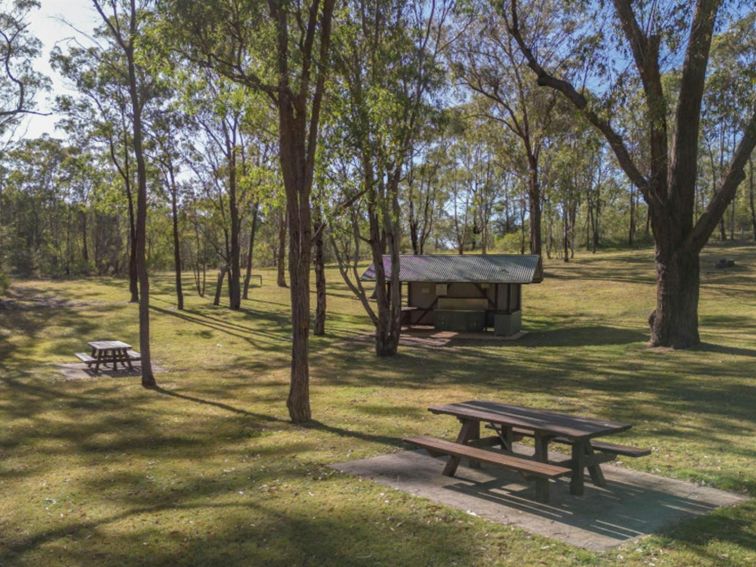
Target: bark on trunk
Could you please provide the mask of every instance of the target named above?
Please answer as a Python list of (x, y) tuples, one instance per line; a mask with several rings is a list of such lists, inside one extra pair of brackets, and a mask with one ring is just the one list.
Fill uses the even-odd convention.
[(325, 336), (326, 309), (326, 281), (324, 259), (324, 241), (323, 232), (325, 228), (323, 224), (318, 222), (315, 227), (314, 250), (314, 256), (313, 261), (314, 265), (316, 289), (316, 313), (313, 333), (318, 336)]
[(530, 253), (541, 256), (542, 252), (541, 227), (541, 202), (540, 189), (538, 177), (538, 165), (536, 159), (532, 156), (529, 160), (529, 185), (528, 190), (529, 208), (530, 214), (529, 218), (530, 238)]
[(81, 219), (82, 241), (82, 258), (84, 265), (84, 273), (88, 275), (89, 269), (89, 261), (88, 236), (88, 230), (87, 215), (86, 211), (81, 211)]
[(756, 212), (755, 199), (756, 201), (755, 190), (753, 160), (749, 158), (749, 199), (751, 218), (752, 227), (754, 240), (756, 240)]
[(128, 198), (129, 234), (128, 242), (129, 244), (129, 263), (130, 303), (139, 303), (139, 285), (137, 263), (136, 224), (131, 195), (129, 193)]
[(220, 267), (217, 279), (215, 294), (214, 298), (213, 305), (218, 306), (220, 305), (220, 300), (222, 293), (222, 289), (223, 283), (227, 270), (227, 266), (223, 265), (225, 266)]
[[(182, 285), (182, 268), (180, 246), (178, 213), (176, 189), (174, 181), (172, 178), (171, 197), (173, 233), (174, 262), (175, 276), (175, 283), (177, 302), (177, 310), (184, 310), (184, 301)], [(170, 177), (173, 177), (172, 172)]]
[(246, 262), (246, 271), (243, 290), (242, 298), (247, 301), (252, 271), (253, 254), (259, 211), (259, 202), (256, 202), (253, 207), (249, 241), (248, 246)]
[(634, 245), (636, 229), (636, 209), (637, 211), (635, 192), (635, 186), (631, 184), (630, 189), (629, 228), (628, 229), (628, 246), (632, 248)]
[(668, 250), (658, 247), (656, 254), (657, 284), (657, 297), (656, 308), (650, 318), (651, 335), (650, 346), (669, 346), (673, 348), (686, 348), (699, 343), (697, 306), (699, 297), (700, 262), (698, 253), (684, 249)]
[(279, 224), (278, 242), (277, 263), (277, 285), (284, 288), (288, 287), (287, 284), (285, 274), (286, 237), (287, 229), (287, 223), (285, 213), (282, 212)]
[(569, 252), (570, 252), (569, 246), (570, 236), (570, 227), (569, 223), (570, 221), (568, 213), (568, 208), (566, 204), (563, 204), (564, 209), (563, 220), (563, 262), (569, 262), (570, 256)]

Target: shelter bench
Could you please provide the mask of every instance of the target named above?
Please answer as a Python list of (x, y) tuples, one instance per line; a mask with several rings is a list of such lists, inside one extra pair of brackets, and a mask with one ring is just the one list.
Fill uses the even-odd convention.
[(426, 436), (420, 436), (402, 439), (406, 442), (425, 449), (432, 457), (448, 455), (450, 460), (442, 473), (447, 476), (454, 476), (460, 458), (468, 458), (476, 462), (483, 462), (518, 472), (527, 480), (536, 480), (536, 498), (543, 503), (548, 502), (549, 496), (549, 479), (553, 479), (561, 476), (570, 475), (572, 471), (570, 468), (554, 464), (541, 462), (498, 452), (483, 449), (469, 445)]

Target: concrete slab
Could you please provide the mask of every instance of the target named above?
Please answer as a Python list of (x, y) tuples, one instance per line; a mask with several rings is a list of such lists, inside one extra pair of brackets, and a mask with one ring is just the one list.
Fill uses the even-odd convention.
[[(745, 501), (746, 497), (711, 488), (609, 465), (602, 465), (608, 485), (600, 489), (587, 482), (584, 497), (570, 495), (568, 481), (561, 479), (551, 484), (549, 505), (536, 502), (534, 488), (515, 473), (483, 464), (482, 470), (460, 466), (454, 479), (441, 475), (444, 459), (430, 457), (420, 451), (406, 451), (373, 458), (331, 465), (336, 470), (369, 478), (379, 483), (507, 525), (515, 525), (527, 531), (595, 551), (602, 551), (710, 512), (719, 507), (732, 505)], [(556, 453), (551, 453), (555, 460), (561, 457)]]
[[(90, 368), (84, 363), (67, 363), (55, 365), (58, 370), (65, 380), (86, 380), (91, 379), (114, 378), (141, 376), (141, 367), (139, 362), (133, 362), (133, 371), (119, 365), (118, 369), (114, 371), (111, 367), (105, 368), (101, 367), (99, 372), (95, 374), (94, 370)], [(153, 363), (153, 373), (164, 373), (164, 369)]]

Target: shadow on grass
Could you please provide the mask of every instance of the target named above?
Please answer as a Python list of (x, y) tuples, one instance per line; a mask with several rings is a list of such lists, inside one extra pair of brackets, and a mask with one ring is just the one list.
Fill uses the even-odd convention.
[(648, 335), (636, 329), (620, 328), (600, 325), (577, 327), (549, 330), (533, 331), (521, 339), (522, 343), (532, 347), (542, 347), (565, 346), (570, 347), (616, 345), (623, 345), (642, 342), (648, 339)]
[(691, 349), (691, 350), (705, 352), (711, 352), (728, 355), (749, 357), (753, 358), (756, 357), (756, 349), (752, 349), (707, 343), (702, 343)]
[(229, 412), (254, 418), (258, 420), (271, 422), (288, 423), (273, 416), (255, 413), (250, 411), (235, 407), (225, 403), (201, 398), (168, 390), (159, 386), (150, 390), (152, 390), (162, 395), (180, 399), (203, 405), (215, 407)]

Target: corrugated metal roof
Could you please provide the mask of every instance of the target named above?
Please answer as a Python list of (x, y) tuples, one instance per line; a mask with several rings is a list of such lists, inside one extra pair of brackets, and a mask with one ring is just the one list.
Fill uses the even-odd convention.
[[(539, 256), (535, 255), (401, 255), (400, 260), (400, 282), (411, 282), (460, 283), (466, 282), (483, 283), (531, 283), (542, 279), (538, 272)], [(376, 276), (373, 264), (360, 276), (363, 281), (374, 281)], [(382, 260), (387, 277), (391, 270), (391, 256), (385, 255)]]

